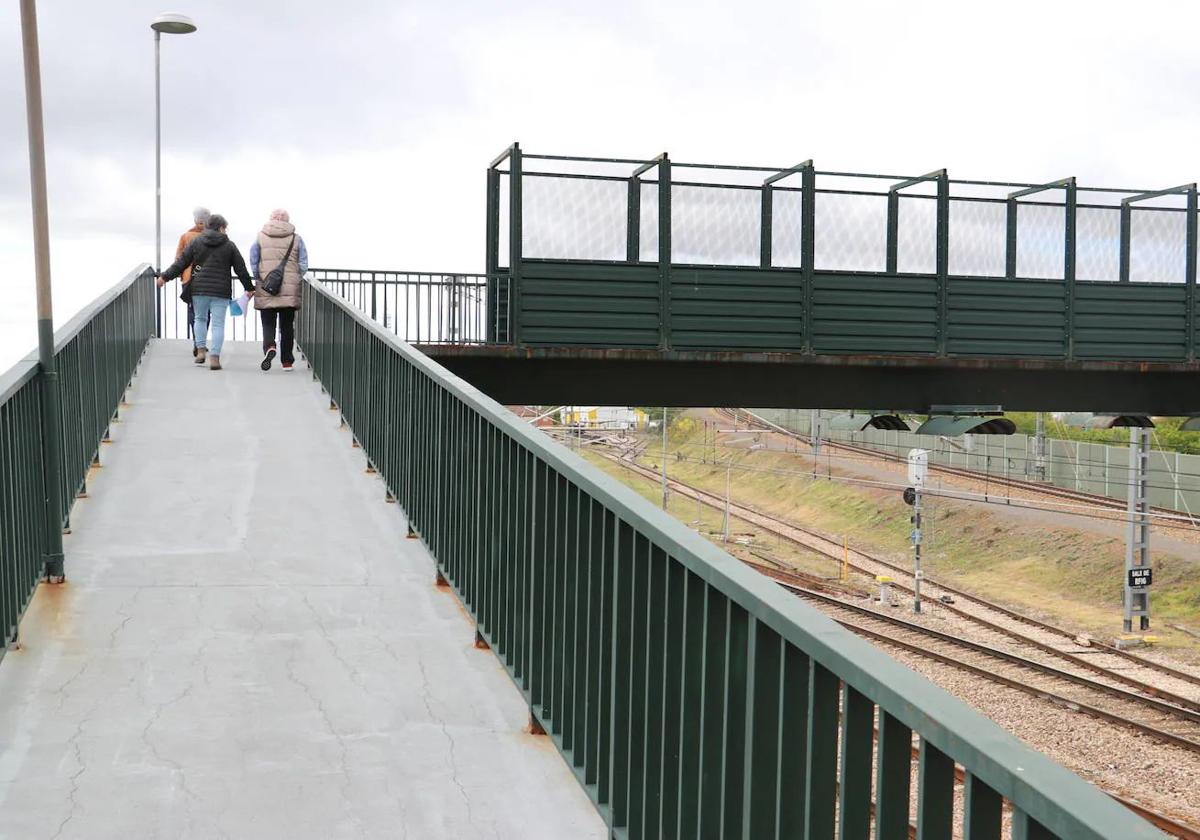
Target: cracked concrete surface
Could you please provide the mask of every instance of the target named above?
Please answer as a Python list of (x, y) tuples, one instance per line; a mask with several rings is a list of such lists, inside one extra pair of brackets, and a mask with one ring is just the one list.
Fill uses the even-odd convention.
[(89, 491), (74, 509), (67, 545), (67, 585), (40, 588), (21, 627), (23, 647), (0, 661), (0, 838), (71, 838), (603, 838), (604, 824), (549, 740), (526, 734), (527, 710), (493, 654), (473, 648), (473, 630), (447, 590), (433, 586), (433, 562), (419, 542), (406, 539), (402, 512), (383, 501), (384, 491), (304, 368), (262, 374), (254, 347), (232, 344), (221, 373), (196, 368), (184, 344), (154, 344)]

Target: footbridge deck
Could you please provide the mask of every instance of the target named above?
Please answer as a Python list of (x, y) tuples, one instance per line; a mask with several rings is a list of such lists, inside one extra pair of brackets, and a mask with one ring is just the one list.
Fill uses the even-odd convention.
[(197, 369), (184, 341), (152, 344), (120, 420), (72, 515), (67, 584), (41, 587), (21, 625), (21, 646), (0, 664), (0, 837), (506, 838), (604, 838), (604, 824), (550, 742), (528, 733), (528, 706), (491, 653), (474, 648), (474, 627), (448, 588), (434, 586), (434, 561), (419, 541), (407, 539), (403, 513), (384, 501), (384, 490), (306, 372), (262, 374), (254, 344), (227, 345), (225, 371)]

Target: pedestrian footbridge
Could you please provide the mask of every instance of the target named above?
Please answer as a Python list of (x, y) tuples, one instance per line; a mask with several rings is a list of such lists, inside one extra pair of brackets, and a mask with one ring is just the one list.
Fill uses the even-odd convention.
[(418, 275), (402, 272), (327, 270), (315, 276), (349, 290), (400, 334), (420, 343), (424, 352), (501, 401), (512, 404), (739, 405), (786, 408), (890, 408), (919, 414), (948, 406), (1157, 415), (1200, 414), (1193, 381), (1200, 372), (1196, 285), (1198, 212), (1195, 183), (1165, 189), (1095, 187), (1070, 178), (1040, 183), (954, 179), (943, 169), (916, 176), (819, 170), (811, 160), (792, 167), (687, 163), (663, 155), (639, 160), (530, 154), (514, 143), (487, 170), (485, 275)]
[[(137, 270), (58, 334), (61, 470), (47, 470), (41, 389), (54, 386), (30, 359), (0, 378), (0, 551), (6, 655), (0, 665), (0, 837), (826, 838), (1160, 837), (1140, 818), (598, 472), (318, 284), (306, 284), (300, 340), (308, 366), (264, 376), (253, 345), (230, 345), (220, 374), (194, 367), (183, 343), (157, 341), (151, 274)], [(66, 526), (65, 583), (42, 583), (50, 532)]]

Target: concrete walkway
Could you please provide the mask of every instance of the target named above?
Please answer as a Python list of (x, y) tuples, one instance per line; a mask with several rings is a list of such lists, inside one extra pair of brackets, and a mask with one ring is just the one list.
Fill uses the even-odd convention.
[(602, 838), (604, 825), (548, 738), (528, 735), (525, 703), (491, 653), (473, 649), (473, 627), (451, 594), (433, 587), (433, 563), (419, 542), (404, 539), (405, 522), (342, 429), (302, 362), (293, 373), (258, 371), (259, 354), (249, 345), (227, 347), (222, 373), (194, 368), (185, 345), (173, 342), (152, 346), (86, 498), (77, 503), (67, 544), (67, 585), (40, 588), (21, 628), (23, 646), (0, 661), (0, 837), (17, 838)]

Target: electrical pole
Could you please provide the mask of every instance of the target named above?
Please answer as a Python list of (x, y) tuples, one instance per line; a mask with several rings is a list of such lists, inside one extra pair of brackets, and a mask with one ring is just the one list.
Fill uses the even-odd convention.
[(815, 409), (810, 411), (810, 440), (812, 452), (812, 460), (813, 478), (816, 480), (821, 448), (820, 411)]
[(1046, 482), (1046, 454), (1047, 445), (1043, 412), (1036, 412), (1036, 421), (1034, 447), (1035, 463), (1035, 475), (1038, 481)]
[(1150, 436), (1148, 428), (1130, 427), (1129, 484), (1127, 510), (1128, 522), (1124, 590), (1124, 632), (1133, 632), (1133, 617), (1139, 617), (1139, 630), (1149, 630), (1149, 587), (1152, 581), (1149, 551), (1150, 527), (1147, 480)]
[(42, 435), (44, 532), (44, 572), (50, 583), (62, 582), (64, 578), (64, 563), (62, 531), (61, 424), (60, 396), (55, 356), (48, 219), (48, 203), (39, 53), (35, 0), (21, 0), (20, 4), (31, 184), (39, 359), (42, 384)]
[(667, 460), (668, 427), (667, 422), (667, 408), (663, 406), (662, 414), (662, 507), (665, 512), (668, 506)]
[(723, 526), (723, 542), (728, 543), (729, 539), (730, 517), (730, 493), (732, 462), (732, 452), (727, 462), (727, 476), (725, 494), (724, 519)]

